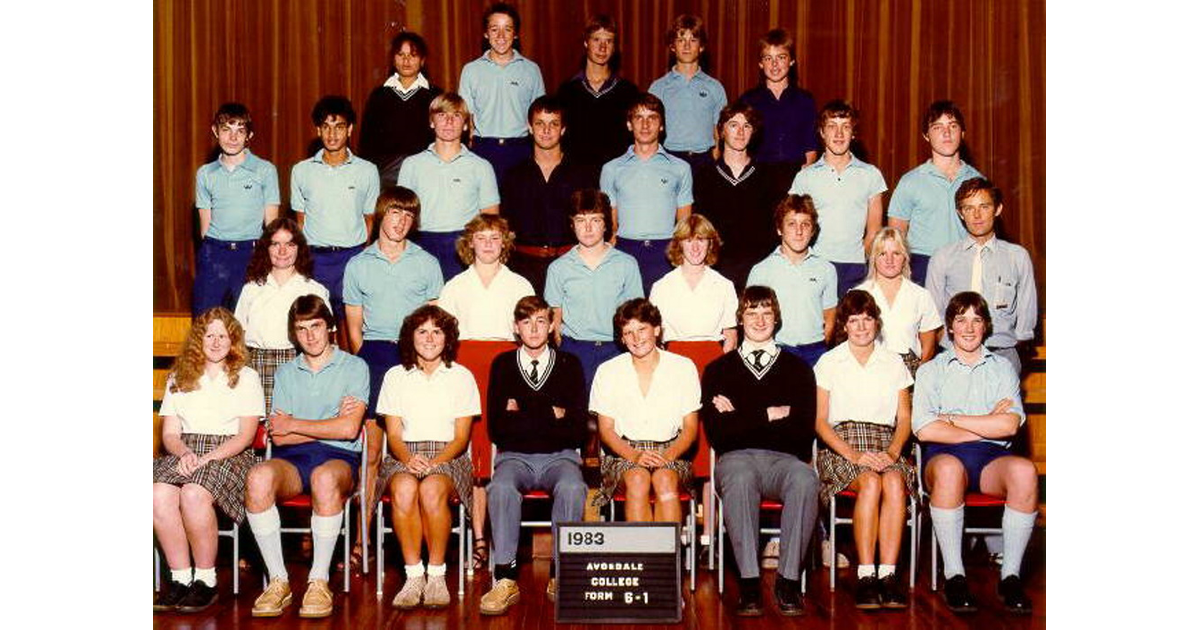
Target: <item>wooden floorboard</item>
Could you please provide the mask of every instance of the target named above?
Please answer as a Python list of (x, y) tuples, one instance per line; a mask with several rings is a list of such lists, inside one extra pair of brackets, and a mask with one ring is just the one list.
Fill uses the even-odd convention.
[[(338, 628), (400, 628), (418, 630), (448, 630), (456, 628), (483, 628), (489, 630), (533, 630), (541, 628), (594, 628), (598, 626), (554, 624), (554, 605), (543, 596), (550, 566), (547, 560), (524, 560), (520, 574), (521, 601), (502, 617), (488, 617), (478, 614), (478, 598), (491, 586), (487, 572), (478, 573), (467, 583), (464, 597), (446, 610), (400, 612), (389, 605), (401, 582), (401, 570), (394, 562), (400, 557), (393, 540), (388, 545), (383, 598), (376, 598), (374, 576), (352, 576), (350, 594), (341, 593), (341, 573), (335, 573), (335, 609), (333, 617), (322, 620), (302, 620), (296, 616), (308, 567), (302, 549), (285, 545), (295, 602), (281, 619), (255, 619), (250, 616), (253, 601), (261, 591), (261, 575), (252, 536), (243, 536), (243, 553), (251, 553), (251, 568), (241, 570), (241, 595), (232, 596), (227, 541), (222, 543), (219, 571), (220, 602), (197, 615), (154, 614), (154, 627), (163, 629)], [(981, 606), (977, 614), (959, 617), (951, 613), (929, 585), (928, 535), (923, 536), (917, 587), (910, 596), (910, 608), (896, 612), (865, 612), (855, 609), (852, 596), (853, 568), (839, 571), (837, 592), (828, 592), (828, 570), (810, 571), (803, 618), (784, 618), (775, 611), (770, 591), (775, 572), (764, 571), (766, 614), (759, 618), (738, 618), (733, 615), (736, 599), (735, 573), (731, 570), (726, 575), (726, 593), (718, 598), (716, 573), (700, 569), (695, 593), (688, 593), (685, 573), (683, 623), (675, 625), (608, 626), (632, 628), (694, 628), (698, 629), (839, 628), (913, 629), (1045, 628), (1045, 529), (1037, 527), (1025, 561), (1026, 586), (1034, 605), (1035, 615), (1021, 618), (1005, 613), (995, 593), (999, 569), (989, 563), (980, 545), (967, 555), (967, 571), (971, 587)], [(451, 597), (456, 598), (456, 568), (449, 566)]]

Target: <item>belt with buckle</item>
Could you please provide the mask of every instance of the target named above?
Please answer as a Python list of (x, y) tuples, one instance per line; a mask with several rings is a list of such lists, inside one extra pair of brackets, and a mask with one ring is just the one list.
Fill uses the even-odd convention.
[(540, 246), (524, 245), (514, 245), (514, 250), (523, 255), (536, 258), (556, 258), (568, 252), (574, 247), (573, 245), (555, 246), (544, 245)]
[(311, 246), (311, 251), (319, 253), (329, 253), (353, 249), (360, 246), (356, 245), (354, 246)]
[(205, 238), (204, 240), (218, 247), (235, 251), (243, 247), (248, 247), (252, 248), (256, 242), (256, 240), (237, 241), (231, 241), (209, 238)]

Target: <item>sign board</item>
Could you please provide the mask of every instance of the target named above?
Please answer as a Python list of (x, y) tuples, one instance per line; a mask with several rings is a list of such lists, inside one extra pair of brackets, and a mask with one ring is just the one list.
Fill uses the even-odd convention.
[(555, 621), (562, 623), (679, 623), (682, 618), (682, 601), (680, 563), (680, 529), (678, 523), (639, 523), (576, 522), (554, 524), (554, 553), (557, 567), (558, 591), (555, 607)]

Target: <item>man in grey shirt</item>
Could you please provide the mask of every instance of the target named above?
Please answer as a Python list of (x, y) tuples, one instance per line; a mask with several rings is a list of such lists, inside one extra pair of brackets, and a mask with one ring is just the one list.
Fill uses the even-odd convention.
[[(1032, 339), (1037, 321), (1037, 292), (1031, 258), (1024, 247), (997, 238), (995, 224), (1003, 209), (1001, 191), (986, 178), (976, 177), (963, 182), (955, 195), (957, 211), (969, 235), (966, 239), (942, 247), (931, 258), (925, 283), (940, 311), (945, 309), (952, 296), (962, 291), (974, 291), (981, 294), (990, 306), (993, 319), (993, 333), (984, 341), (987, 348), (1011, 361), (1017, 373), (1021, 375), (1021, 362), (1017, 349), (1018, 344)], [(941, 341), (942, 347), (951, 348), (948, 336)]]

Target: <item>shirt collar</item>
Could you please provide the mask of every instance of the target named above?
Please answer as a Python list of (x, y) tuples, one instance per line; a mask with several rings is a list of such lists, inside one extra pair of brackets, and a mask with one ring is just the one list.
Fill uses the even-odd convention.
[[(519, 51), (514, 48), (513, 51), (513, 58), (507, 65), (511, 65), (520, 61), (527, 60)], [(480, 58), (486, 62), (499, 67), (499, 64), (492, 60), (489, 55), (490, 48), (483, 52)]]
[[(852, 167), (863, 168), (866, 164), (860, 160), (850, 151), (850, 160), (846, 168)], [(821, 155), (812, 166), (819, 166), (823, 167), (828, 166), (824, 158), (825, 156), (823, 150)], [(829, 168), (834, 168), (830, 166)]]
[(304, 353), (300, 351), (295, 360), (301, 370), (312, 373), (319, 373), (334, 366), (339, 365), (344, 362), (349, 355), (334, 345), (333, 352), (328, 362), (323, 365), (317, 372), (313, 372)]
[[(451, 163), (456, 161), (466, 155), (471, 153), (468, 147), (464, 144), (460, 144), (460, 151), (446, 163)], [(443, 161), (440, 155), (435, 151), (436, 141), (428, 146), (426, 150), (439, 162)]]
[(753, 361), (753, 352), (757, 350), (765, 350), (764, 358), (764, 362), (768, 359), (775, 356), (780, 351), (772, 336), (770, 340), (760, 343), (745, 339), (739, 347), (739, 353), (747, 359)]
[[(992, 236), (988, 241), (983, 244), (982, 248), (995, 253), (996, 248), (997, 238), (994, 232)], [(963, 251), (968, 251), (973, 249), (977, 243), (975, 239), (970, 236), (961, 243), (961, 247)]]
[[(240, 163), (234, 166), (234, 170), (240, 168), (244, 168), (251, 171), (257, 170), (257, 163), (263, 161), (253, 154), (249, 148), (244, 149), (245, 159)], [(225, 165), (222, 160), (223, 154), (219, 154), (213, 165), (218, 169), (224, 169)]]
[(611, 71), (609, 76), (602, 84), (599, 90), (593, 90), (590, 83), (587, 79), (586, 75), (586, 71), (582, 70), (573, 76), (571, 80), (581, 82), (585, 90), (594, 97), (599, 97), (603, 95), (613, 88), (620, 80), (618, 73)]
[(423, 73), (419, 73), (417, 78), (407, 89), (403, 87), (398, 73), (394, 73), (383, 83), (384, 87), (389, 87), (405, 95), (415, 91), (421, 88), (429, 89), (430, 85)]
[(985, 346), (981, 346), (981, 358), (979, 362), (973, 366), (968, 365), (960, 359), (956, 351), (953, 346), (945, 351), (949, 356), (947, 360), (947, 364), (954, 362), (958, 363), (967, 367), (975, 367), (994, 360), (996, 356), (994, 352)]
[[(852, 362), (857, 365), (858, 363), (851, 350), (850, 342), (847, 340), (842, 342), (827, 354), (832, 355), (830, 360), (836, 360), (840, 362)], [(881, 340), (877, 337), (874, 343), (873, 350), (867, 361), (866, 365), (869, 366), (877, 363), (882, 355), (883, 346)]]
[[(322, 147), (311, 159), (311, 161), (322, 164), (326, 164), (322, 158), (326, 150)], [(347, 160), (338, 166), (342, 166), (350, 164), (356, 160), (356, 157), (348, 147), (346, 148), (348, 156)]]
[(751, 157), (749, 162), (739, 176), (735, 177), (732, 172), (731, 168), (725, 163), (723, 159), (717, 159), (715, 163), (719, 173), (732, 185), (736, 185), (747, 179), (755, 170), (756, 164), (755, 158)]

